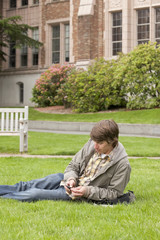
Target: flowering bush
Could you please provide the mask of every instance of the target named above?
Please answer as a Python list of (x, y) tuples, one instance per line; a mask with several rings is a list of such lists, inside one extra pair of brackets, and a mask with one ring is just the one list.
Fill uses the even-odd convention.
[(60, 87), (64, 84), (68, 77), (68, 75), (71, 71), (73, 67), (72, 65), (64, 65), (62, 66), (58, 64), (52, 66), (42, 73), (39, 79), (37, 79), (35, 85), (32, 90), (33, 98), (32, 97), (32, 102), (34, 102), (38, 104), (38, 106), (44, 107), (46, 106), (63, 105), (63, 99), (58, 97), (57, 96), (57, 92)]

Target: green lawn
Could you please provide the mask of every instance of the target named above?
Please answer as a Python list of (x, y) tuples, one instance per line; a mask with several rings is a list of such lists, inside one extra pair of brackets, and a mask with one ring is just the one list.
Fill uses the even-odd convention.
[(118, 123), (130, 123), (151, 124), (160, 124), (160, 108), (156, 109), (142, 110), (128, 111), (120, 110), (116, 112), (99, 113), (95, 113), (75, 114), (52, 114), (39, 112), (33, 108), (29, 107), (29, 120), (33, 120), (54, 121), (61, 121), (82, 122), (97, 122), (103, 119), (113, 119)]
[[(132, 159), (130, 161), (132, 168), (131, 178), (126, 190), (133, 190), (136, 196), (136, 202), (129, 205), (120, 205), (104, 207), (85, 203), (54, 201), (40, 201), (32, 203), (24, 203), (12, 200), (0, 199), (0, 240), (55, 240), (100, 240), (104, 239), (111, 240), (156, 240), (160, 239), (160, 206), (159, 202), (160, 190), (160, 180), (159, 176), (160, 168), (160, 160), (148, 159), (143, 158), (138, 160)], [(13, 184), (21, 180), (28, 180), (45, 176), (52, 173), (63, 172), (70, 159), (38, 159), (28, 158), (13, 157), (9, 158), (0, 158), (0, 164), (1, 168), (0, 175), (0, 180), (1, 184)]]
[[(57, 155), (72, 155), (79, 151), (84, 144), (88, 141), (90, 135), (77, 135), (65, 134), (47, 133), (33, 132), (29, 132), (28, 143), (29, 141), (29, 147), (28, 154)], [(150, 156), (151, 157), (156, 156), (160, 157), (160, 138), (155, 138), (135, 137), (120, 137), (120, 140), (126, 149), (129, 156), (142, 156), (146, 157)], [(19, 153), (19, 137), (0, 136), (0, 153)]]

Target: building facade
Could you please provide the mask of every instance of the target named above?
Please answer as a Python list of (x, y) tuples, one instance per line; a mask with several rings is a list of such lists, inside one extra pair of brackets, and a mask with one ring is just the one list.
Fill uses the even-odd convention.
[(15, 49), (12, 41), (10, 47), (5, 49), (8, 56), (6, 62), (2, 62), (0, 77), (0, 106), (22, 106), (27, 105), (32, 106), (33, 104), (30, 100), (32, 96), (32, 88), (42, 72), (44, 72), (50, 65), (58, 63), (63, 64), (67, 62), (74, 64), (78, 67), (86, 67), (92, 59), (103, 57), (107, 59), (115, 58), (119, 52), (127, 53), (134, 49), (136, 45), (150, 41), (160, 43), (160, 0), (6, 0), (1, 1), (2, 17), (8, 17), (18, 15), (22, 16), (23, 22), (31, 26), (35, 27), (34, 31), (28, 32), (28, 35), (42, 42), (43, 46), (39, 49), (33, 48), (31, 49), (24, 45), (21, 49)]

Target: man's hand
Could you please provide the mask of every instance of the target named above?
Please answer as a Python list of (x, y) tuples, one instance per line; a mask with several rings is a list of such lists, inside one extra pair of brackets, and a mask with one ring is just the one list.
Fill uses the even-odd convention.
[(84, 196), (87, 190), (87, 187), (83, 186), (79, 186), (77, 187), (71, 189), (71, 190), (73, 197), (80, 197)]
[[(71, 192), (71, 188), (75, 187), (76, 185), (75, 181), (72, 179), (71, 179), (67, 181), (66, 184), (66, 186), (65, 186), (64, 186), (67, 193), (70, 194)], [(69, 188), (65, 187), (68, 186), (69, 186)]]

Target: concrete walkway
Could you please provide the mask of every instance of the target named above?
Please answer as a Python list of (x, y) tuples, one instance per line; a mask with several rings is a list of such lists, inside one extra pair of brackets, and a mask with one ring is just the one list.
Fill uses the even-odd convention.
[[(71, 158), (74, 156), (72, 155), (36, 155), (24, 154), (26, 153), (22, 154), (11, 154), (3, 153), (5, 154), (0, 154), (0, 157), (17, 157), (32, 158)], [(129, 159), (137, 159), (144, 158), (151, 159), (160, 160), (160, 157), (140, 157), (142, 156), (136, 157), (132, 156), (128, 156)]]
[[(50, 121), (31, 121), (30, 119), (29, 124), (29, 131), (36, 131), (60, 133), (73, 134), (85, 134), (89, 135), (90, 132), (95, 123), (91, 122), (70, 122)], [(160, 125), (158, 124), (152, 125), (154, 124), (131, 124), (119, 123), (118, 125), (119, 127), (121, 137), (122, 136), (137, 136), (152, 137), (159, 138), (160, 136)]]

